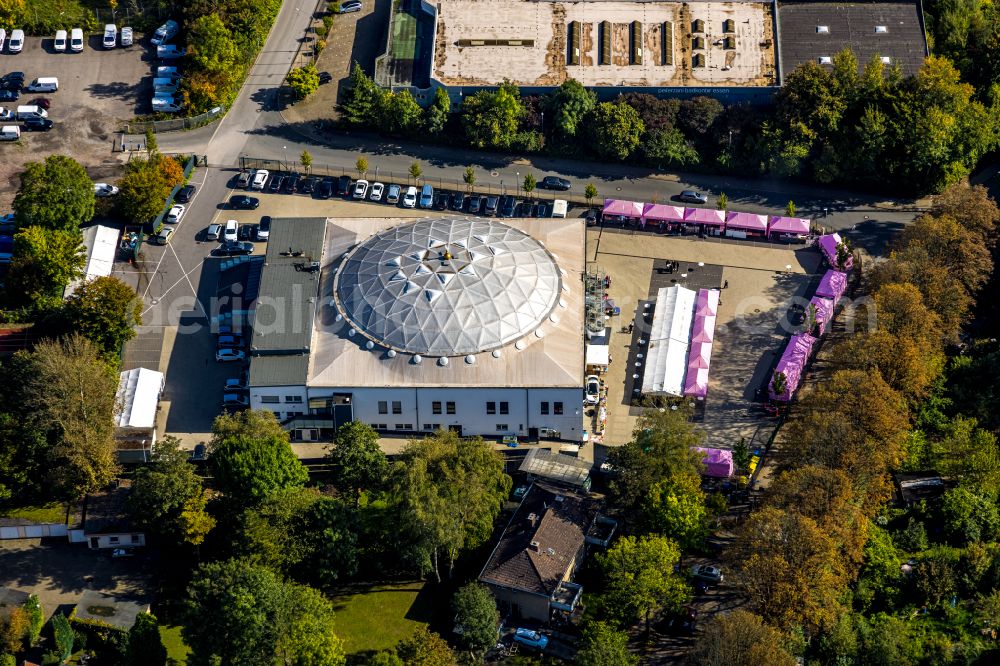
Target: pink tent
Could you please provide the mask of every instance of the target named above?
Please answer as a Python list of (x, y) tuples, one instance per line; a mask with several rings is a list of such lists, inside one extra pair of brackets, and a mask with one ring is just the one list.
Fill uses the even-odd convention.
[(831, 267), (837, 268), (848, 271), (853, 267), (853, 256), (848, 255), (844, 266), (839, 266), (837, 248), (843, 241), (838, 233), (834, 233), (820, 236), (817, 242), (821, 251), (827, 260)]
[(605, 199), (603, 211), (603, 215), (614, 215), (632, 218), (638, 218), (642, 217), (644, 204), (638, 202), (622, 200)]
[[(804, 333), (792, 335), (784, 352), (776, 365), (772, 378), (768, 385), (768, 392), (771, 399), (784, 402), (788, 402), (799, 385), (802, 373), (811, 353), (815, 340), (811, 335)], [(785, 377), (785, 386), (781, 394), (777, 394), (774, 389), (774, 376), (782, 372)]]
[(770, 218), (769, 231), (770, 235), (778, 233), (800, 236), (805, 236), (809, 234), (810, 227), (810, 223), (808, 219), (793, 217), (781, 217), (775, 216)]
[(735, 469), (732, 451), (712, 448), (693, 447), (694, 450), (702, 454), (702, 462), (705, 466), (704, 475), (719, 478), (727, 478), (733, 475)]
[(730, 212), (726, 218), (726, 229), (737, 229), (754, 232), (758, 232), (763, 234), (767, 232), (767, 216), (741, 212)]
[(682, 207), (660, 204), (653, 204), (645, 203), (642, 217), (644, 221), (684, 222), (684, 217), (685, 209)]
[(719, 210), (699, 208), (685, 208), (684, 221), (687, 223), (702, 224), (721, 227), (725, 226), (725, 212)]
[(689, 368), (686, 375), (683, 394), (688, 397), (693, 397), (704, 398), (707, 394), (709, 369)]
[(719, 295), (719, 290), (699, 289), (695, 303), (695, 314), (691, 331), (691, 344), (688, 354), (688, 361), (683, 393), (685, 396), (706, 397), (708, 388), (708, 380), (716, 321), (716, 317)]
[(836, 270), (828, 270), (824, 275), (819, 285), (816, 290), (815, 295), (824, 298), (829, 298), (835, 301), (839, 300), (843, 295), (846, 290), (847, 282), (847, 274)]
[(829, 325), (833, 318), (834, 308), (834, 303), (831, 299), (815, 296), (810, 300), (810, 307), (815, 308), (815, 320), (818, 325), (820, 330), (820, 334), (825, 334)]
[(688, 368), (707, 369), (710, 367), (710, 363), (712, 348), (712, 343), (696, 343), (691, 346), (689, 354)]
[[(696, 299), (695, 314), (704, 316), (711, 315), (713, 316), (717, 314), (717, 309), (720, 297), (720, 291), (716, 289), (700, 289)], [(712, 324), (714, 328), (714, 320)]]
[(704, 321), (700, 327), (696, 327), (693, 331), (692, 339), (692, 343), (711, 343), (714, 338), (714, 330), (716, 322), (716, 318), (713, 314), (703, 317)]

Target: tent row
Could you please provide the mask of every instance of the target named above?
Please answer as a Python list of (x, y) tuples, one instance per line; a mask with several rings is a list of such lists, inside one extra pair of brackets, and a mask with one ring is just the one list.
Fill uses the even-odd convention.
[(708, 379), (720, 292), (716, 290), (700, 289), (696, 298), (686, 378), (684, 386), (684, 395), (703, 398), (708, 394)]
[(719, 301), (719, 290), (702, 289), (696, 292), (677, 285), (662, 288), (658, 291), (646, 355), (642, 386), (643, 394), (706, 397), (708, 389), (708, 379)]
[(671, 226), (699, 226), (707, 232), (716, 235), (726, 235), (738, 237), (757, 236), (761, 237), (780, 235), (801, 239), (809, 234), (810, 224), (808, 219), (785, 216), (770, 216), (741, 212), (687, 207), (611, 199), (605, 199), (603, 213), (605, 217), (616, 217), (633, 220), (643, 229), (649, 223), (664, 224)]
[[(853, 266), (853, 257), (842, 238), (838, 233), (821, 235), (817, 240), (817, 245), (830, 266), (836, 269), (846, 271), (850, 271)], [(843, 255), (843, 265), (841, 262), (841, 255)]]

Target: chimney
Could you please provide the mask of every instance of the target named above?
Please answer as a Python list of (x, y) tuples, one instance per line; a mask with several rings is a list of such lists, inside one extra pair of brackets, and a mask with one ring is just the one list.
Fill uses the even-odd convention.
[(532, 551), (537, 553), (540, 552), (540, 543), (537, 541), (531, 541), (529, 545), (529, 549)]
[(538, 522), (538, 517), (536, 513), (533, 512), (528, 515), (527, 519), (533, 529), (536, 527)]

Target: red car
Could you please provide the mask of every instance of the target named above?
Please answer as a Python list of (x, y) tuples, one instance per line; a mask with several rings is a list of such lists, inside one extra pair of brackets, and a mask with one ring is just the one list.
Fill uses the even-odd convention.
[(37, 98), (30, 102), (31, 105), (35, 105), (47, 110), (50, 109), (51, 103), (49, 99), (45, 98)]

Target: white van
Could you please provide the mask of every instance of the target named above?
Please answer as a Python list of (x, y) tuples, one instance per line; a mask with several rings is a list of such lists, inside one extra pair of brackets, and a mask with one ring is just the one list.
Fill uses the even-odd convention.
[(20, 137), (20, 127), (13, 125), (0, 127), (0, 140), (7, 141), (17, 141)]
[(58, 77), (39, 77), (31, 82), (27, 87), (27, 90), (31, 92), (54, 92), (59, 89)]
[(35, 105), (23, 105), (17, 107), (17, 118), (21, 120), (28, 118), (47, 118), (48, 116), (47, 111), (39, 106)]
[(8, 44), (8, 49), (10, 53), (19, 53), (22, 51), (24, 43), (24, 32), (20, 29), (16, 29), (11, 32)]
[(56, 30), (53, 46), (54, 50), (58, 52), (65, 52), (67, 45), (67, 31), (63, 30)]
[(170, 78), (154, 78), (153, 81), (154, 91), (156, 92), (175, 93), (178, 87), (178, 79)]
[(106, 24), (104, 30), (103, 45), (105, 49), (113, 49), (117, 44), (117, 26), (114, 24)]
[(79, 28), (75, 28), (71, 30), (70, 37), (70, 50), (74, 52), (82, 52), (84, 48), (83, 30)]
[(553, 202), (551, 217), (556, 218), (565, 218), (567, 214), (568, 204), (567, 200), (555, 199)]

